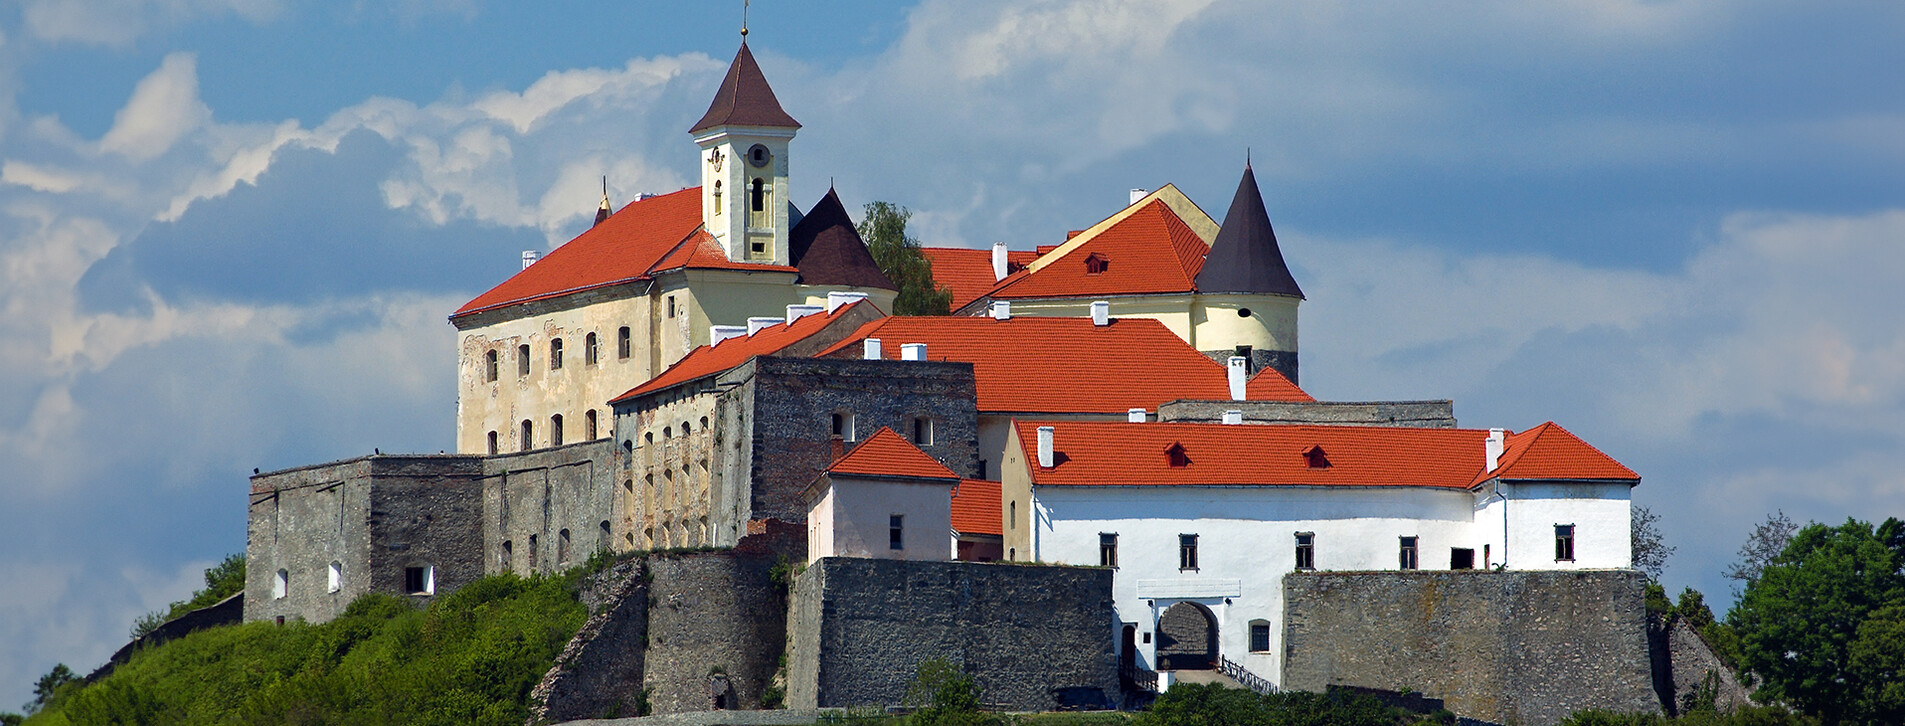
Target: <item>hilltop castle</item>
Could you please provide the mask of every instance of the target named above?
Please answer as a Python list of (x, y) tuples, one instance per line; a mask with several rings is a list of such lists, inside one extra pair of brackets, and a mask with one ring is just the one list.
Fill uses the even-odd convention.
[[(1221, 225), (1174, 187), (1133, 191), (1129, 206), (1056, 244), (1028, 250), (927, 248), (937, 281), (955, 292), (953, 317), (888, 317), (897, 289), (880, 271), (832, 189), (804, 213), (792, 204), (789, 168), (798, 123), (783, 109), (744, 42), (706, 114), (691, 128), (703, 184), (612, 208), (605, 196), (595, 225), (458, 309), (457, 455), (365, 457), (252, 477), (245, 618), (327, 620), (366, 591), (429, 599), (486, 574), (548, 572), (575, 565), (593, 552), (742, 547), (821, 564), (832, 558), (1038, 562), (1108, 567), (1107, 621), (1078, 625), (1116, 658), (1124, 689), (1145, 685), (1144, 673), (1221, 668), (1275, 686), (1289, 669), (1284, 575), (1329, 571), (1628, 570), (1630, 491), (1640, 476), (1551, 421), (1520, 432), (1458, 428), (1450, 401), (1318, 402), (1298, 386), (1298, 310), (1304, 296), (1283, 255), (1248, 165)], [(811, 704), (827, 705), (826, 688), (807, 684)]]

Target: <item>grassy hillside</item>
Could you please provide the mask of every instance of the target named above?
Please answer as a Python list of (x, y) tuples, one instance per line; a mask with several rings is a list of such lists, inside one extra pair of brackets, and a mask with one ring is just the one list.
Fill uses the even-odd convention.
[(549, 578), (504, 575), (481, 578), (419, 611), (401, 598), (368, 594), (351, 605), (343, 616), (322, 625), (253, 623), (203, 631), (140, 653), (108, 677), (90, 686), (69, 686), (25, 723), (40, 726), (75, 724), (522, 724), (527, 717), (527, 694), (587, 617), (573, 590), (574, 575)]

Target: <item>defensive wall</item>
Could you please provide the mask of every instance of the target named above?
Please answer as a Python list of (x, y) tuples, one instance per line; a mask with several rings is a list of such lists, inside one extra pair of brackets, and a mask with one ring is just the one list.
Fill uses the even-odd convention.
[(900, 705), (920, 663), (943, 658), (974, 678), (984, 705), (1013, 710), (1049, 710), (1055, 706), (1054, 689), (1095, 688), (1114, 701), (1119, 697), (1114, 637), (1116, 624), (1111, 595), (1112, 570), (1101, 568), (843, 558), (822, 558), (796, 577), (788, 619), (788, 706), (794, 708)]
[(1599, 708), (1622, 712), (1661, 712), (1661, 701), (1654, 689), (1647, 618), (1643, 602), (1644, 574), (1629, 570), (1567, 571), (1314, 572), (1286, 574), (1283, 688), (1321, 692), (1330, 686), (1353, 686), (1397, 691), (1412, 690), (1443, 701), (1457, 715), (1498, 723), (1546, 726), (1582, 709)]
[(1159, 422), (1220, 423), (1226, 411), (1241, 411), (1245, 424), (1305, 424), (1379, 426), (1429, 428), (1457, 428), (1451, 400), (1352, 402), (1335, 402), (1231, 401), (1180, 400), (1161, 404), (1157, 413)]

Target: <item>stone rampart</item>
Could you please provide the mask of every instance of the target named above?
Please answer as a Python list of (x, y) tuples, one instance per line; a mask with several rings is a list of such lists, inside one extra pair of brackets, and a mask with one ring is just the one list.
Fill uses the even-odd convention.
[(1458, 715), (1494, 722), (1538, 726), (1552, 724), (1580, 709), (1601, 708), (1624, 712), (1661, 712), (1652, 677), (1643, 593), (1644, 575), (1630, 570), (1593, 571), (1325, 572), (1285, 575), (1284, 688), (1317, 691), (1333, 685), (1416, 691), (1442, 700)]
[(1218, 423), (1227, 410), (1241, 410), (1245, 424), (1304, 424), (1442, 428), (1457, 428), (1451, 400), (1351, 402), (1214, 401), (1181, 400), (1159, 405), (1158, 416), (1159, 421)]
[(1116, 619), (1111, 598), (1112, 570), (1097, 568), (1023, 566), (1010, 564), (823, 558), (796, 578), (789, 617), (789, 707), (798, 708), (901, 704), (921, 662), (945, 658), (974, 678), (984, 704), (1015, 710), (1046, 710), (1055, 707), (1053, 688), (1099, 688), (1110, 699), (1118, 698), (1117, 661), (1112, 646)]

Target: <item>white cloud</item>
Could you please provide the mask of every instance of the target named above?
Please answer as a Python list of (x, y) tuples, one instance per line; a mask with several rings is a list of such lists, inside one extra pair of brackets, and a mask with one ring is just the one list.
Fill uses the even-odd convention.
[(26, 30), (42, 40), (112, 46), (126, 46), (154, 28), (174, 25), (202, 17), (234, 14), (256, 23), (268, 21), (280, 15), (285, 7), (281, 0), (23, 0), (22, 17)]
[(179, 139), (210, 121), (211, 111), (199, 100), (195, 54), (181, 52), (167, 54), (160, 67), (137, 84), (127, 104), (116, 114), (114, 124), (100, 142), (102, 150), (123, 155), (135, 161), (148, 161), (166, 152)]
[(19, 161), (7, 160), (0, 168), (0, 183), (12, 184), (22, 186), (39, 191), (61, 194), (75, 190), (89, 181), (77, 174), (63, 169), (37, 165)]

